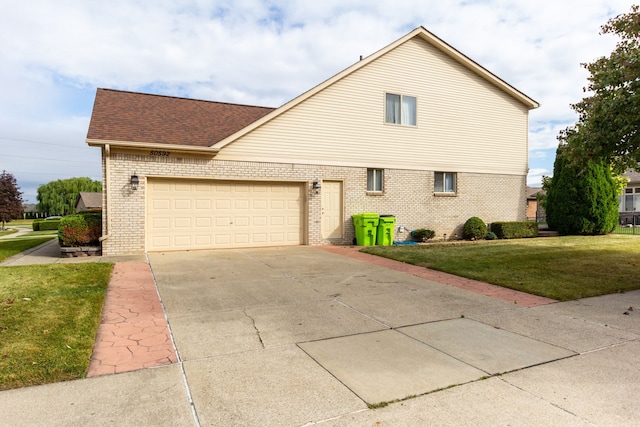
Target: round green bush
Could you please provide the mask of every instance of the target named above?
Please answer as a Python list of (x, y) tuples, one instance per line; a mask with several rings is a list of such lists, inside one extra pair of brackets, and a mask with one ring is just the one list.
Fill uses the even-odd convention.
[(486, 240), (497, 240), (498, 238), (496, 234), (494, 232), (490, 231), (489, 231), (485, 237)]
[(482, 239), (486, 236), (487, 232), (487, 227), (483, 220), (477, 217), (470, 217), (465, 223), (463, 227), (463, 238), (469, 240), (475, 240)]
[(413, 237), (414, 240), (418, 242), (426, 242), (426, 241), (435, 237), (435, 231), (433, 230), (421, 228), (421, 229), (414, 230), (412, 233)]

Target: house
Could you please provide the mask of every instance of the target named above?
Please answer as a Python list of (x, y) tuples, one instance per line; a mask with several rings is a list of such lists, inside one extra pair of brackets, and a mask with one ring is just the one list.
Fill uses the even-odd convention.
[(526, 190), (527, 194), (526, 205), (526, 219), (531, 221), (542, 222), (546, 221), (546, 214), (538, 199), (538, 195), (544, 195), (545, 191), (538, 187), (527, 187)]
[(478, 216), (487, 222), (524, 220), (528, 163), (528, 112), (540, 105), (421, 27), (355, 64), (276, 109), (102, 89), (98, 88), (86, 142), (102, 150), (103, 180), (103, 251), (104, 255), (158, 251), (291, 245), (352, 244), (354, 236), (352, 215), (365, 212), (396, 215), (397, 240), (409, 239), (408, 229), (431, 228), (439, 235), (454, 236), (469, 217)]
[(640, 173), (632, 169), (629, 169), (622, 175), (630, 181), (628, 181), (624, 190), (624, 194), (619, 196), (619, 220), (621, 225), (640, 224)]
[(79, 192), (77, 197), (75, 206), (76, 212), (91, 211), (93, 210), (98, 211), (102, 210), (102, 193), (98, 192)]

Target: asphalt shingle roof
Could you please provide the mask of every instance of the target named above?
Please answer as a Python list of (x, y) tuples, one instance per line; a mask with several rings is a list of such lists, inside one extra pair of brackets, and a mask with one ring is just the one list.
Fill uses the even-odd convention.
[(251, 106), (138, 93), (99, 88), (97, 92), (87, 138), (96, 140), (156, 143), (208, 147), (218, 142), (271, 112), (273, 108)]
[(102, 192), (79, 192), (78, 197), (78, 202), (81, 198), (83, 200), (84, 204), (87, 208), (102, 208)]

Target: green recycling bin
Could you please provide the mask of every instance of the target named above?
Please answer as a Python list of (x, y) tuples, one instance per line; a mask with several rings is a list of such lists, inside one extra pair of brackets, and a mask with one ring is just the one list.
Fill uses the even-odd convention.
[(384, 246), (389, 246), (393, 245), (394, 231), (396, 219), (393, 215), (380, 215), (379, 222), (377, 230), (377, 245)]
[(379, 215), (375, 213), (364, 213), (358, 214), (352, 216), (355, 228), (356, 242), (358, 246), (374, 246), (376, 242), (376, 233), (379, 220)]

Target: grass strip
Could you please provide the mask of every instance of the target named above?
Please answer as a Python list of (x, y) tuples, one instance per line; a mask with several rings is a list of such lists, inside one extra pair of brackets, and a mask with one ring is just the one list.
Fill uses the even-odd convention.
[(640, 289), (640, 240), (639, 236), (615, 235), (601, 236), (570, 236), (509, 240), (448, 243), (434, 243), (416, 246), (366, 247), (362, 251), (368, 253), (461, 276), (541, 296), (564, 301)]
[(79, 264), (30, 265), (0, 268), (0, 390), (77, 379), (85, 376), (88, 368), (97, 330), (99, 326), (102, 307), (113, 264), (105, 263), (85, 263)]

